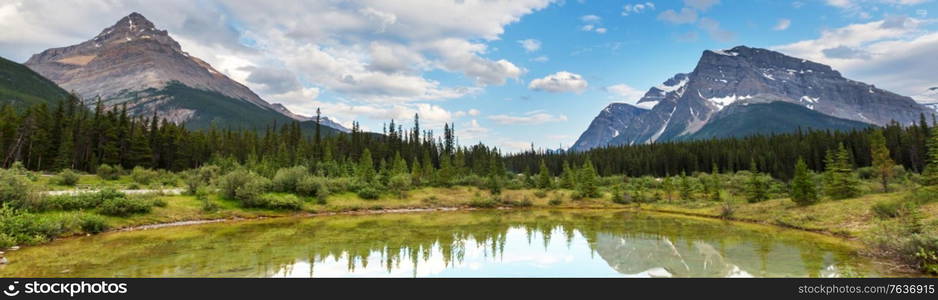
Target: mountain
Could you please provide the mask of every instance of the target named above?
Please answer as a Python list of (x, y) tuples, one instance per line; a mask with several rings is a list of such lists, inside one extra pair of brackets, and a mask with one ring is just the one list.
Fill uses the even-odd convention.
[[(274, 122), (308, 121), (288, 111), (285, 107), (272, 105), (262, 99), (247, 87), (229, 78), (216, 70), (206, 62), (183, 51), (178, 43), (164, 30), (158, 29), (140, 13), (131, 13), (90, 40), (72, 46), (49, 49), (32, 56), (25, 65), (66, 89), (75, 92), (84, 99), (100, 98), (105, 105), (111, 106), (127, 104), (129, 111), (137, 115), (151, 115), (155, 113), (173, 122), (186, 124), (190, 128), (202, 128), (215, 124), (219, 126), (247, 128), (262, 128)], [(340, 131), (347, 130), (336, 124), (331, 124)]]
[[(902, 124), (915, 124), (922, 114), (930, 115), (934, 112), (911, 98), (880, 89), (874, 86), (845, 78), (829, 66), (763, 49), (740, 46), (728, 50), (704, 51), (695, 69), (690, 73), (677, 74), (660, 85), (652, 88), (637, 102), (636, 106), (652, 107), (649, 111), (623, 108), (629, 104), (613, 103), (602, 110), (570, 150), (582, 151), (605, 145), (624, 145), (712, 137), (740, 136), (746, 134), (790, 132), (802, 128), (833, 129), (850, 129), (859, 127), (858, 123), (884, 125), (894, 120)], [(797, 109), (788, 105), (778, 105), (774, 102), (793, 104), (805, 109)], [(754, 104), (768, 104), (742, 108)], [(765, 123), (768, 117), (773, 122)]]
[(9, 103), (20, 106), (26, 106), (35, 104), (44, 103), (51, 105), (68, 97), (68, 92), (61, 88), (53, 82), (47, 79), (26, 67), (18, 63), (0, 57), (0, 104)]

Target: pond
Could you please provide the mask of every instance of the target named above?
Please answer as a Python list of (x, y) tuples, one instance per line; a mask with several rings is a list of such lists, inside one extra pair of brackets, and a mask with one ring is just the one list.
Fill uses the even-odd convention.
[(105, 234), (58, 240), (48, 244), (7, 252), (10, 263), (0, 267), (0, 276), (7, 277), (799, 277), (890, 276), (857, 254), (854, 246), (832, 237), (771, 227), (671, 215), (611, 210), (490, 210), (485, 211), (436, 212), (374, 215), (348, 215), (227, 222)]

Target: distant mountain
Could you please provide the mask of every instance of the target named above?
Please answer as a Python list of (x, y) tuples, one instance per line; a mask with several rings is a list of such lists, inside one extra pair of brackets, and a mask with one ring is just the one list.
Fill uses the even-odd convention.
[(9, 103), (20, 106), (24, 106), (42, 103), (52, 105), (68, 97), (68, 92), (61, 88), (53, 82), (24, 66), (18, 63), (2, 58), (0, 58), (0, 104)]
[[(658, 86), (652, 88), (637, 102), (637, 106), (652, 107), (649, 111), (638, 108), (623, 108), (629, 104), (613, 103), (600, 113), (571, 149), (579, 151), (607, 145), (622, 145), (710, 137), (737, 136), (759, 133), (789, 132), (799, 128), (844, 129), (857, 128), (858, 123), (884, 125), (894, 120), (903, 124), (914, 124), (922, 114), (930, 115), (934, 112), (911, 98), (880, 89), (868, 84), (847, 79), (829, 66), (789, 56), (769, 50), (740, 46), (727, 50), (705, 51), (692, 73), (678, 74)], [(756, 104), (771, 104), (775, 102), (794, 104), (805, 109), (796, 109), (788, 105), (768, 105), (745, 108), (739, 107)], [(773, 123), (759, 123), (768, 117)], [(748, 114), (760, 114), (757, 118)]]
[[(100, 98), (104, 104), (111, 106), (127, 104), (129, 112), (139, 115), (149, 115), (156, 114), (173, 122), (185, 124), (191, 128), (203, 128), (211, 124), (237, 128), (262, 128), (274, 122), (286, 123), (294, 120), (305, 121), (282, 107), (272, 105), (262, 99), (247, 87), (225, 76), (204, 61), (183, 51), (178, 43), (164, 30), (158, 30), (154, 24), (138, 13), (131, 13), (90, 40), (72, 46), (49, 49), (32, 56), (25, 65), (66, 89), (77, 93), (84, 99)], [(338, 131), (348, 130), (333, 123)]]

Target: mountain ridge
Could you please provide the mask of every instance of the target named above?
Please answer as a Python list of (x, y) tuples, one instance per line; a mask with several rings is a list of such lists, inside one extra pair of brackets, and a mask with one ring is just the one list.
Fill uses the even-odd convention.
[[(583, 133), (571, 149), (577, 151), (587, 150), (598, 146), (649, 143), (689, 138), (709, 123), (718, 113), (731, 106), (746, 104), (780, 102), (792, 103), (833, 118), (857, 121), (877, 125), (884, 125), (894, 120), (904, 124), (915, 124), (922, 114), (932, 112), (911, 98), (880, 89), (874, 86), (845, 78), (837, 71), (829, 66), (765, 49), (738, 46), (728, 50), (704, 50), (692, 73), (679, 73), (662, 84), (649, 89), (643, 97), (635, 103), (639, 106), (652, 106), (651, 110), (638, 116), (630, 114), (618, 116), (605, 109), (600, 113)], [(604, 124), (613, 124), (608, 128), (596, 129)], [(607, 132), (619, 132), (615, 137)]]

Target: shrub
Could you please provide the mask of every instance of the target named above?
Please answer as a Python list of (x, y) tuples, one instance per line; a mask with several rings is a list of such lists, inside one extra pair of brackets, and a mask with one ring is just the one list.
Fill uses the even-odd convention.
[(56, 237), (70, 230), (67, 220), (69, 217), (37, 215), (31, 214), (21, 210), (17, 210), (8, 204), (3, 204), (0, 208), (0, 233), (0, 243), (5, 244), (34, 244), (44, 242), (51, 238)]
[(100, 212), (105, 215), (125, 217), (133, 214), (146, 213), (150, 212), (153, 206), (164, 207), (168, 204), (163, 200), (151, 194), (127, 196), (119, 192), (105, 190), (100, 193), (110, 193), (101, 196), (103, 199), (100, 206)]
[(297, 192), (297, 187), (300, 180), (309, 174), (307, 168), (303, 166), (297, 166), (290, 168), (282, 168), (277, 170), (272, 180), (272, 188), (274, 191), (291, 193)]
[(159, 176), (158, 172), (145, 168), (138, 166), (131, 171), (131, 178), (134, 182), (144, 186), (148, 185), (156, 180)]
[(357, 194), (360, 198), (368, 200), (374, 200), (379, 198), (380, 197), (380, 193), (377, 189), (372, 186), (369, 186), (371, 185), (360, 188)]
[(732, 218), (735, 213), (736, 209), (732, 204), (732, 203), (728, 201), (724, 201), (721, 205), (720, 210), (720, 217), (723, 219), (728, 219)]
[(547, 196), (547, 192), (543, 190), (538, 190), (534, 192), (534, 195), (539, 198), (545, 198)]
[(260, 197), (261, 201), (257, 203), (258, 207), (266, 208), (271, 209), (294, 210), (301, 210), (303, 205), (303, 201), (298, 198), (297, 196), (288, 194), (288, 195), (267, 194)]
[(24, 177), (16, 175), (13, 171), (4, 170), (0, 169), (0, 204), (12, 203), (17, 206), (23, 207), (29, 202), (36, 199), (38, 195), (34, 190), (34, 185)]
[(231, 172), (219, 178), (219, 186), (222, 196), (227, 199), (234, 200), (238, 200), (245, 204), (244, 202), (249, 202), (256, 199), (261, 194), (265, 192), (269, 183), (267, 179), (247, 170), (240, 169)]
[(324, 196), (328, 196), (329, 191), (327, 187), (327, 179), (322, 177), (318, 177), (309, 175), (304, 175), (296, 184), (296, 193), (303, 196), (319, 196), (320, 194), (324, 194)]
[(553, 206), (557, 206), (562, 204), (564, 202), (559, 198), (561, 197), (556, 197), (549, 200), (548, 205)]
[(106, 164), (102, 164), (97, 167), (96, 172), (97, 176), (104, 180), (117, 180), (123, 171), (122, 167), (118, 166), (113, 166)]
[(883, 219), (894, 218), (898, 217), (911, 211), (917, 209), (916, 204), (912, 202), (897, 200), (889, 200), (875, 203), (871, 208), (871, 210), (874, 214), (876, 216)]
[(177, 176), (171, 172), (164, 170), (160, 170), (156, 172), (157, 176), (156, 179), (158, 183), (164, 186), (176, 186), (179, 180), (178, 176)]
[(475, 198), (469, 202), (468, 206), (474, 208), (493, 208), (497, 207), (499, 202), (497, 199), (491, 198), (482, 198), (478, 197), (476, 198)]
[(85, 214), (80, 217), (80, 227), (82, 231), (87, 233), (94, 234), (100, 233), (106, 231), (109, 227), (106, 220), (102, 217), (97, 215), (89, 214)]
[(410, 189), (412, 181), (411, 176), (407, 174), (399, 174), (393, 176), (389, 179), (388, 186), (390, 189), (398, 193), (399, 198), (405, 198), (405, 192)]
[(56, 177), (55, 182), (60, 185), (69, 186), (75, 186), (78, 182), (80, 178), (79, 174), (73, 170), (69, 169), (65, 169), (60, 171)]

